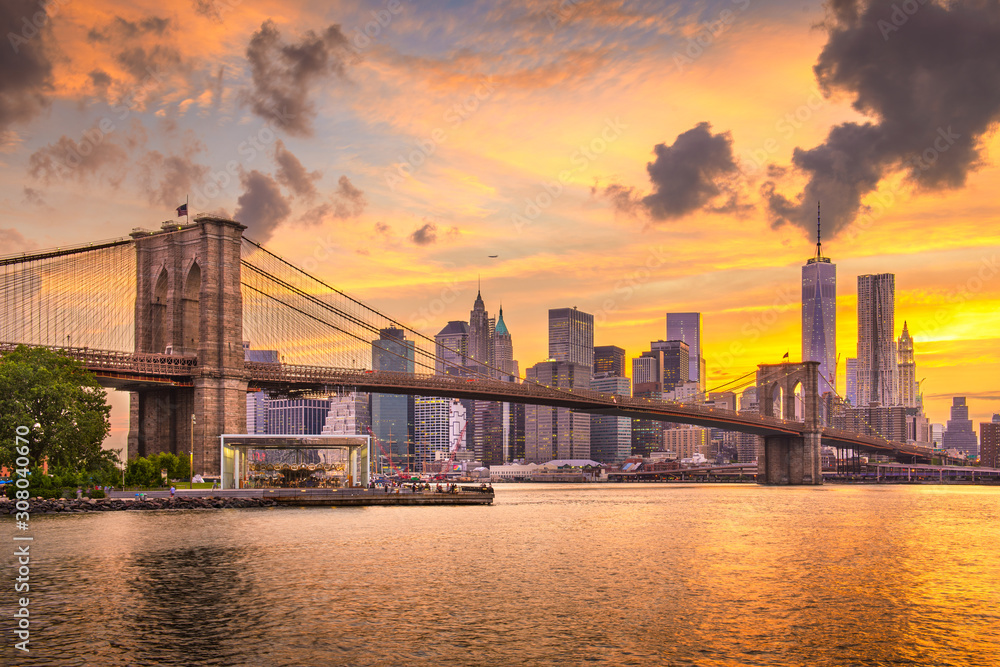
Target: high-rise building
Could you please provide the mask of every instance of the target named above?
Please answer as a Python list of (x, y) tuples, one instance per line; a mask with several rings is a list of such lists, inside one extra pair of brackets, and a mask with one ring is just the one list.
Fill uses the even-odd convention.
[[(631, 453), (631, 418), (591, 414), (591, 458), (599, 462), (619, 466)], [(602, 372), (594, 375), (590, 388), (605, 394), (626, 397), (631, 396), (629, 379), (609, 372)]]
[(658, 341), (652, 342), (650, 352), (642, 354), (658, 357), (661, 375), (662, 391), (669, 391), (690, 380), (689, 374), (690, 366), (690, 348), (686, 342), (678, 340)]
[(494, 332), (494, 357), (492, 365), (502, 373), (502, 379), (516, 379), (519, 375), (518, 361), (514, 360), (512, 337), (504, 320), (502, 306), (501, 306)]
[(594, 349), (594, 375), (601, 373), (607, 373), (619, 377), (625, 377), (625, 350), (619, 347), (613, 346), (596, 346)]
[(954, 397), (951, 409), (951, 417), (948, 421), (943, 436), (943, 449), (954, 449), (967, 455), (975, 455), (979, 453), (978, 440), (975, 433), (972, 420), (968, 416), (968, 408), (965, 397)]
[[(737, 436), (737, 454), (738, 462), (743, 463), (750, 463), (756, 461), (758, 456), (758, 436), (753, 434), (739, 433)], [(748, 387), (741, 395), (739, 403), (739, 414), (751, 414), (755, 415), (760, 414), (756, 387)]]
[(857, 407), (857, 358), (850, 357), (846, 359), (845, 369), (846, 379), (846, 399), (850, 402), (852, 406)]
[(992, 418), (991, 422), (981, 422), (979, 435), (980, 437), (980, 466), (992, 468), (1000, 468), (1000, 414), (994, 414)]
[(416, 396), (414, 400), (414, 462), (417, 470), (424, 470), (426, 465), (442, 457), (448, 457), (452, 440), (451, 427), (451, 410), (452, 398)]
[(464, 375), (469, 353), (469, 341), (470, 333), (468, 324), (463, 321), (451, 321), (435, 336), (436, 358), (436, 367), (435, 372), (439, 374)]
[(330, 409), (330, 399), (268, 399), (266, 403), (267, 417), (267, 429), (266, 433), (274, 435), (292, 434), (297, 435), (317, 435), (321, 433)]
[[(368, 430), (371, 426), (370, 403), (370, 398), (367, 393), (352, 391), (330, 397), (330, 408), (321, 433), (325, 435), (368, 435)], [(373, 454), (377, 453), (377, 449)]]
[(477, 294), (473, 309), (470, 313), (468, 344), (468, 357), (481, 366), (490, 366), (492, 361), (491, 356), (492, 340), (490, 322), (480, 290)]
[(889, 440), (903, 442), (907, 440), (908, 426), (906, 408), (899, 406), (879, 406), (869, 405), (855, 408), (847, 407), (830, 416), (830, 425), (835, 428)]
[(549, 309), (549, 360), (567, 362), (593, 367), (594, 353), (594, 319), (592, 314), (586, 313), (575, 308)]
[(822, 251), (818, 208), (817, 213), (817, 232), (816, 255), (808, 259), (801, 272), (802, 290), (802, 361), (819, 361), (819, 394), (836, 393), (836, 265), (828, 258), (823, 256)]
[(702, 427), (684, 425), (677, 428), (666, 429), (663, 434), (663, 450), (673, 452), (681, 459), (692, 459), (696, 453), (707, 457), (709, 452), (710, 429)]
[(857, 380), (858, 407), (864, 407), (875, 401), (882, 406), (898, 406), (897, 390), (898, 386), (897, 374), (898, 368), (894, 332), (894, 274), (858, 275), (858, 307)]
[(247, 392), (247, 434), (267, 434), (267, 398), (263, 391)]
[[(523, 458), (524, 446), (524, 405), (505, 403), (500, 404), (500, 421), (501, 427), (500, 460), (507, 463), (515, 458)], [(501, 379), (514, 382), (520, 382), (519, 365), (514, 358), (512, 336), (503, 317), (503, 311), (501, 306), (494, 330), (494, 367), (499, 370)]]
[(634, 385), (655, 383), (658, 391), (661, 380), (658, 357), (652, 356), (641, 356), (632, 360), (632, 365), (633, 381)]
[(701, 345), (702, 333), (702, 318), (700, 312), (689, 312), (685, 313), (666, 313), (666, 340), (671, 341), (683, 341), (688, 344), (689, 356), (688, 380), (698, 382), (703, 392), (707, 389), (706, 362)]
[(897, 372), (898, 382), (898, 398), (899, 404), (909, 408), (918, 408), (918, 388), (916, 378), (914, 343), (908, 331), (907, 323), (905, 320), (902, 333), (897, 342), (898, 368)]
[[(414, 409), (414, 398), (410, 395), (371, 393), (371, 411), (372, 433), (383, 450), (390, 452), (394, 460), (403, 460), (412, 453)], [(382, 371), (415, 373), (415, 342), (406, 340), (404, 330), (395, 328), (380, 329), (380, 338), (372, 342), (372, 368), (376, 371)]]
[[(590, 415), (572, 411), (567, 408), (527, 405), (525, 409), (525, 458), (527, 462), (543, 463), (553, 459), (590, 459)], [(580, 364), (562, 361), (545, 361), (529, 367), (526, 372), (527, 381), (555, 387), (577, 390), (590, 388), (592, 369), (592, 364)]]

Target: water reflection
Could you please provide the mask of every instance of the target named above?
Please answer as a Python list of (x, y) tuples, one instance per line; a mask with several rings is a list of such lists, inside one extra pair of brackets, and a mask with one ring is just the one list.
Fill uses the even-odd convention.
[(992, 665), (1000, 663), (1000, 555), (994, 545), (1000, 489), (933, 487), (777, 489), (742, 486), (500, 486), (494, 507), (309, 509), (128, 514), (38, 518), (37, 530), (44, 533), (44, 589), (35, 608), (46, 624), (30, 665), (266, 665), (501, 664), (854, 665)]

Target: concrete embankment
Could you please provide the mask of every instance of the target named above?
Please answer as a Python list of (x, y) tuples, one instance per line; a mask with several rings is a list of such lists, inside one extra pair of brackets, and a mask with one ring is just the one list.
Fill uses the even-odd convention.
[[(113, 511), (166, 510), (245, 508), (272, 507), (278, 505), (274, 499), (262, 498), (207, 498), (178, 496), (174, 498), (149, 498), (142, 500), (115, 498), (80, 500), (53, 499), (49, 500), (37, 499), (30, 499), (30, 514), (52, 514), (61, 513), (68, 514)], [(0, 515), (10, 515), (16, 512), (15, 502), (8, 500), (0, 500)]]
[[(147, 491), (144, 498), (137, 498), (133, 492), (112, 492), (108, 498), (69, 500), (63, 499), (45, 500), (34, 498), (30, 500), (30, 512), (34, 514), (151, 510), (250, 508), (282, 506), (326, 506), (330, 507), (393, 506), (492, 505), (494, 498), (492, 487), (484, 491), (478, 487), (467, 487), (447, 493), (428, 490), (392, 489), (388, 494), (383, 490), (355, 489), (255, 489), (215, 491), (195, 490), (177, 490), (175, 496), (171, 498), (169, 491)], [(10, 515), (17, 512), (14, 501), (0, 499), (0, 515)]]

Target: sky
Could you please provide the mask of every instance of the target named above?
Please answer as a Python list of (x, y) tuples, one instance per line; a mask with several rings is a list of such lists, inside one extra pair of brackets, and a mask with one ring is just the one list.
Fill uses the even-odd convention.
[[(801, 265), (815, 253), (816, 203), (822, 201), (823, 251), (838, 266), (838, 387), (844, 392), (844, 359), (856, 355), (858, 274), (895, 273), (897, 336), (906, 322), (915, 341), (917, 372), (931, 422), (946, 422), (952, 395), (967, 395), (975, 426), (1000, 410), (1000, 215), (997, 210), (1000, 95), (1000, 6), (997, 2), (712, 0), (700, 2), (533, 1), (485, 2), (202, 0), (51, 0), (42, 12), (37, 1), (9, 0), (0, 9), (5, 44), (0, 49), (0, 254), (124, 236), (134, 227), (157, 228), (188, 198), (192, 212), (231, 216), (247, 225), (246, 235), (350, 294), (432, 336), (449, 320), (468, 319), (478, 285), (491, 315), (502, 305), (521, 370), (547, 357), (547, 309), (575, 306), (596, 316), (595, 345), (619, 345), (631, 358), (665, 335), (665, 312), (701, 311), (710, 388), (801, 350)], [(121, 442), (128, 419), (121, 396), (115, 398), (114, 441)]]

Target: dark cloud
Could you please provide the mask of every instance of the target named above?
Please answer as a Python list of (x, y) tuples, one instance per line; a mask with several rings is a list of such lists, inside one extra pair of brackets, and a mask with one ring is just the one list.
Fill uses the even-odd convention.
[(435, 243), (437, 239), (437, 227), (432, 223), (426, 223), (409, 236), (410, 241), (417, 245), (423, 246)]
[(79, 142), (64, 135), (55, 142), (38, 149), (29, 158), (28, 172), (33, 178), (46, 184), (61, 180), (74, 180), (78, 182), (99, 181), (117, 188), (127, 175), (126, 167), (128, 152), (114, 141), (115, 137), (101, 131), (99, 126), (95, 125), (83, 134)]
[(200, 184), (207, 181), (210, 168), (195, 161), (195, 156), (204, 150), (204, 146), (198, 141), (189, 136), (184, 142), (181, 154), (173, 154), (165, 155), (156, 150), (147, 152), (138, 163), (138, 181), (151, 204), (159, 204), (168, 209), (173, 208), (184, 201), (186, 196)]
[(938, 190), (963, 187), (969, 173), (982, 164), (982, 140), (1000, 118), (1000, 4), (995, 0), (959, 0), (943, 6), (934, 2), (913, 3), (910, 14), (895, 0), (836, 0), (832, 5), (828, 40), (813, 70), (825, 92), (843, 91), (853, 95), (853, 107), (873, 120), (865, 123), (845, 123), (832, 128), (823, 144), (808, 150), (795, 148), (792, 165), (810, 178), (804, 190), (793, 200), (777, 193), (773, 182), (763, 188), (775, 224), (791, 223), (811, 230), (816, 202), (822, 200), (824, 222), (835, 232), (850, 224), (863, 208), (861, 202), (889, 174), (902, 171), (916, 190)]
[(115, 40), (132, 39), (151, 35), (162, 36), (170, 27), (170, 19), (153, 16), (135, 22), (117, 17), (110, 23), (100, 28), (96, 27), (91, 29), (88, 33), (88, 40), (92, 42), (111, 42)]
[(5, 36), (4, 43), (0, 49), (0, 133), (6, 131), (12, 123), (29, 121), (48, 107), (49, 101), (46, 95), (52, 88), (52, 65), (46, 52), (46, 44), (50, 39), (50, 19), (36, 0), (4, 0), (0, 5), (0, 35)]
[(365, 208), (367, 204), (363, 191), (355, 187), (349, 180), (346, 175), (342, 175), (338, 180), (338, 187), (333, 197), (335, 205), (335, 215), (340, 218), (355, 217), (361, 214)]
[(278, 165), (277, 178), (278, 182), (287, 187), (297, 196), (310, 200), (314, 199), (317, 194), (315, 183), (323, 174), (319, 171), (308, 172), (294, 154), (289, 151), (281, 140), (277, 140), (275, 147), (275, 159)]
[[(605, 188), (603, 194), (610, 199), (617, 210), (630, 213), (640, 210), (645, 212), (654, 220), (674, 220), (699, 209), (707, 209), (719, 212), (732, 212), (741, 208), (733, 185), (739, 172), (733, 156), (731, 135), (727, 132), (712, 135), (710, 123), (702, 122), (677, 137), (672, 145), (659, 144), (654, 147), (655, 161), (646, 164), (653, 190), (649, 195), (641, 196), (634, 188), (620, 184), (611, 184)], [(728, 195), (725, 203), (713, 205), (713, 201), (721, 195)]]
[(291, 212), (290, 206), (284, 197), (277, 182), (269, 176), (258, 171), (254, 170), (241, 175), (241, 181), (244, 191), (237, 201), (237, 208), (235, 212), (235, 219), (248, 226), (250, 237), (259, 242), (267, 241), (280, 223), (287, 219)]
[(348, 43), (338, 24), (331, 24), (320, 35), (308, 30), (298, 43), (288, 44), (283, 41), (274, 23), (270, 20), (263, 22), (259, 31), (254, 33), (247, 48), (246, 55), (252, 69), (253, 89), (244, 92), (243, 98), (258, 116), (272, 122), (292, 135), (312, 136), (312, 121), (316, 114), (315, 105), (309, 98), (312, 86), (331, 74), (343, 77)]
[(362, 191), (353, 186), (346, 176), (341, 176), (338, 182), (338, 189), (327, 202), (314, 207), (308, 211), (300, 218), (300, 222), (312, 225), (319, 224), (329, 219), (341, 220), (359, 216), (365, 209), (367, 202)]
[(45, 204), (44, 198), (42, 192), (33, 188), (25, 186), (23, 189), (23, 201), (26, 203), (38, 206), (44, 206)]
[(90, 77), (91, 83), (94, 87), (100, 90), (105, 91), (112, 82), (111, 76), (104, 71), (99, 69), (95, 69), (90, 72), (88, 76)]
[(115, 59), (131, 76), (136, 81), (146, 81), (152, 79), (161, 79), (163, 71), (181, 69), (185, 67), (180, 51), (175, 47), (163, 45), (154, 45), (150, 46), (135, 46), (124, 49), (115, 55)]

